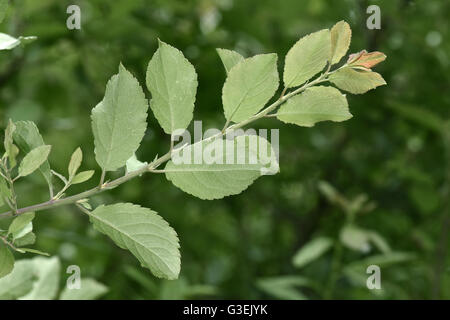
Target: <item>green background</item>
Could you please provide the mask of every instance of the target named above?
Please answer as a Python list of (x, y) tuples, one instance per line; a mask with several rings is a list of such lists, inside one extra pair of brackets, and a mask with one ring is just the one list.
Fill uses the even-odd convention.
[[(100, 174), (94, 158), (89, 112), (102, 99), (107, 81), (116, 72), (121, 61), (145, 86), (145, 69), (156, 48), (158, 38), (179, 48), (197, 69), (199, 84), (194, 119), (203, 121), (204, 128), (221, 128), (225, 122), (221, 105), (221, 92), (225, 74), (215, 47), (234, 49), (247, 56), (273, 52), (278, 53), (280, 72), (285, 53), (300, 37), (323, 28), (330, 28), (339, 20), (346, 20), (354, 31), (350, 51), (383, 51), (389, 58), (375, 68), (389, 84), (363, 95), (347, 95), (353, 118), (343, 123), (321, 123), (310, 129), (282, 124), (274, 119), (258, 121), (255, 128), (280, 128), (280, 174), (260, 178), (243, 194), (214, 201), (202, 201), (182, 192), (160, 175), (146, 175), (94, 198), (92, 204), (132, 202), (158, 211), (178, 233), (181, 241), (182, 269), (179, 281), (157, 280), (128, 252), (118, 248), (106, 237), (94, 231), (87, 218), (72, 205), (38, 213), (34, 223), (38, 239), (35, 247), (61, 257), (64, 271), (68, 265), (80, 265), (83, 277), (92, 277), (110, 287), (106, 299), (269, 298), (413, 299), (450, 298), (450, 256), (449, 167), (450, 139), (449, 129), (450, 3), (446, 1), (381, 0), (377, 1), (287, 0), (215, 0), (165, 1), (101, 0), (92, 1), (14, 0), (0, 30), (11, 35), (37, 36), (38, 40), (24, 47), (0, 52), (0, 118), (4, 128), (8, 119), (36, 121), (47, 144), (54, 145), (49, 160), (55, 171), (65, 172), (72, 152), (80, 145), (84, 152), (83, 170), (96, 169), (95, 179), (71, 189), (70, 194), (95, 186)], [(363, 271), (363, 282), (343, 272), (346, 266), (380, 253), (374, 246), (366, 253), (344, 248), (339, 256), (330, 252), (302, 268), (293, 267), (292, 258), (304, 244), (318, 236), (332, 237), (338, 248), (339, 233), (346, 220), (343, 209), (325, 197), (318, 187), (318, 181), (327, 181), (349, 200), (364, 193), (372, 203), (372, 209), (357, 215), (355, 221), (358, 226), (378, 232), (390, 245), (393, 251), (409, 255), (404, 261), (381, 266), (382, 290), (367, 290)], [(150, 113), (148, 129), (138, 154), (139, 159), (149, 161), (167, 151), (169, 139)], [(43, 201), (48, 197), (45, 182), (38, 173), (18, 183), (19, 205), (24, 206)], [(68, 30), (66, 9), (71, 3), (81, 6), (82, 30)], [(366, 9), (372, 3), (381, 7), (381, 30), (368, 30)], [(300, 285), (303, 278), (309, 279), (314, 285)], [(279, 282), (267, 285), (268, 278)]]

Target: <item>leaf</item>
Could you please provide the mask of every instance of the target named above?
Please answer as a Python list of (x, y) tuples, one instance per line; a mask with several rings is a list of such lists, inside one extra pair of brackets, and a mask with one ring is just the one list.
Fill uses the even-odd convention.
[(40, 167), (47, 159), (51, 150), (51, 145), (43, 145), (32, 150), (27, 154), (26, 154), (19, 167), (19, 176), (23, 177), (28, 175), (32, 173)]
[(0, 177), (0, 193), (2, 197), (6, 198), (10, 198), (12, 196), (11, 191), (8, 186), (7, 182), (1, 175)]
[(279, 84), (279, 80), (277, 68), (277, 54), (262, 54), (244, 60), (231, 69), (223, 87), (222, 94), (223, 105), (226, 119), (229, 121), (239, 122), (247, 119), (264, 107), (264, 106), (274, 94), (278, 88)]
[(72, 179), (71, 184), (77, 184), (82, 183), (88, 180), (94, 175), (95, 171), (93, 170), (87, 170), (89, 171), (84, 171), (79, 173)]
[(0, 50), (10, 50), (20, 45), (20, 40), (9, 35), (4, 33), (0, 33)]
[(93, 279), (87, 278), (81, 278), (81, 285), (80, 289), (70, 289), (67, 287), (65, 287), (60, 296), (60, 300), (94, 300), (100, 297), (108, 292), (108, 288), (104, 285), (100, 283)]
[(33, 264), (34, 273), (37, 279), (33, 284), (32, 290), (25, 295), (20, 298), (20, 300), (50, 300), (55, 299), (58, 291), (59, 285), (59, 280), (61, 265), (59, 259), (56, 257), (48, 258), (40, 257), (36, 257), (31, 260)]
[(331, 41), (330, 32), (328, 29), (324, 29), (306, 36), (300, 39), (288, 52), (285, 59), (284, 76), (284, 84), (286, 88), (296, 87), (302, 84), (324, 69), (330, 57), (331, 47)]
[(10, 166), (11, 168), (15, 167), (16, 163), (16, 159), (15, 159), (18, 152), (13, 143), (13, 132), (15, 131), (16, 127), (10, 118), (8, 125), (5, 131), (4, 144), (5, 151), (9, 159)]
[(334, 84), (340, 89), (347, 91), (354, 94), (361, 94), (382, 85), (387, 84), (380, 74), (370, 71), (359, 70), (355, 70), (350, 68), (344, 68), (337, 71), (329, 76), (329, 80)]
[(175, 48), (159, 40), (159, 47), (150, 61), (147, 69), (146, 80), (147, 86), (152, 96), (150, 106), (157, 120), (166, 133), (171, 134), (177, 129), (186, 129), (193, 117), (193, 113), (197, 87), (198, 86), (197, 75), (193, 66), (184, 56), (182, 52)]
[(12, 221), (11, 225), (9, 227), (8, 231), (8, 235), (12, 234), (14, 238), (33, 220), (35, 216), (35, 212), (28, 212), (20, 215)]
[(362, 67), (368, 69), (369, 69), (375, 66), (386, 59), (386, 55), (384, 53), (380, 52), (372, 52), (368, 53), (365, 49), (360, 52), (355, 54), (350, 55), (347, 63), (352, 67)]
[(68, 169), (69, 177), (74, 177), (80, 166), (83, 158), (82, 151), (80, 148), (77, 148), (73, 154), (72, 153), (71, 159), (69, 163)]
[(339, 62), (346, 54), (349, 48), (351, 40), (352, 32), (350, 27), (348, 23), (344, 21), (340, 21), (334, 25), (331, 30), (330, 37), (331, 35), (331, 64), (335, 64)]
[(383, 253), (387, 253), (391, 252), (391, 249), (389, 245), (383, 237), (379, 234), (377, 232), (371, 231), (369, 234), (369, 238), (372, 243)]
[(44, 252), (34, 249), (29, 248), (25, 248), (21, 247), (23, 248), (17, 248), (17, 252), (18, 251), (22, 253), (31, 253), (40, 255), (45, 256), (50, 256), (49, 253)]
[[(4, 242), (0, 242), (0, 279), (2, 278), (6, 276), (12, 272), (14, 267), (14, 257)], [(1, 283), (2, 280), (0, 280), (0, 285)], [(0, 287), (0, 291), (1, 293), (1, 289)]]
[(216, 50), (225, 68), (227, 74), (229, 73), (232, 68), (233, 67), (240, 62), (244, 60), (244, 57), (237, 52), (232, 50), (217, 48)]
[(260, 289), (270, 295), (283, 300), (305, 300), (306, 298), (300, 291), (297, 287), (310, 287), (310, 281), (306, 278), (298, 276), (281, 276), (279, 277), (263, 278), (257, 281), (257, 285)]
[[(207, 142), (199, 142), (183, 149), (180, 155), (168, 162), (165, 169), (167, 179), (183, 191), (199, 198), (208, 200), (219, 199), (231, 195), (238, 194), (249, 187), (257, 178), (264, 174), (274, 174), (279, 171), (278, 163), (273, 150), (269, 142), (260, 136), (240, 136), (228, 141), (220, 139)], [(206, 150), (213, 151), (219, 155), (216, 161), (205, 159)], [(265, 154), (264, 151), (258, 152), (258, 149), (269, 151), (269, 155)], [(198, 152), (199, 149), (205, 150), (205, 152)], [(232, 163), (226, 159), (233, 159)], [(248, 160), (253, 159), (253, 163)]]
[(129, 250), (140, 262), (143, 267), (149, 268), (155, 276), (172, 280), (178, 278), (180, 270), (180, 261), (179, 242), (176, 232), (170, 227), (168, 223), (152, 210), (128, 203), (119, 203), (119, 204), (97, 207), (94, 211), (90, 213), (90, 219), (96, 229), (110, 237), (120, 248)]
[(332, 247), (333, 243), (331, 239), (324, 237), (321, 237), (314, 239), (307, 243), (297, 252), (293, 258), (293, 263), (295, 267), (300, 268), (306, 265), (315, 260), (321, 256), (325, 253)]
[(127, 173), (131, 172), (136, 171), (148, 165), (148, 163), (146, 162), (142, 162), (138, 160), (135, 154), (133, 154), (133, 156), (131, 158), (127, 160), (126, 165), (126, 171)]
[(34, 244), (36, 240), (36, 237), (34, 233), (33, 232), (29, 232), (23, 236), (19, 238), (14, 239), (14, 245), (18, 247), (20, 247)]
[(13, 271), (5, 277), (0, 279), (0, 300), (9, 300), (16, 299), (28, 293), (32, 289), (33, 285), (33, 281), (35, 278), (34, 270), (34, 266), (32, 260), (25, 259), (27, 260), (20, 260), (15, 263)]
[[(41, 135), (38, 129), (34, 123), (30, 121), (20, 121), (16, 122), (15, 121), (16, 129), (13, 134), (14, 140), (18, 146), (23, 152), (25, 154), (29, 153), (33, 149), (37, 147), (41, 146), (45, 144)], [(50, 168), (48, 161), (44, 161), (44, 162), (39, 168), (40, 172), (42, 173), (48, 184), (52, 190), (52, 176)]]
[(346, 226), (341, 230), (340, 235), (340, 241), (347, 247), (353, 250), (365, 253), (369, 252), (371, 248), (370, 243), (370, 238), (368, 232), (365, 230), (358, 228), (354, 226)]
[(310, 127), (314, 126), (317, 122), (328, 121), (340, 122), (350, 119), (352, 116), (348, 108), (348, 104), (345, 96), (338, 90), (332, 87), (319, 86), (317, 87), (312, 87), (306, 90), (302, 94), (295, 96), (288, 100), (285, 104), (281, 106), (277, 114), (277, 118), (283, 122), (295, 124), (301, 126)]
[(106, 171), (113, 171), (124, 166), (126, 162), (134, 153), (138, 148), (146, 130), (147, 125), (146, 120), (147, 116), (148, 104), (143, 91), (138, 82), (122, 65), (120, 65), (118, 74), (114, 75), (107, 84), (104, 98), (92, 111), (92, 126), (94, 137), (95, 151), (96, 159), (101, 168)]

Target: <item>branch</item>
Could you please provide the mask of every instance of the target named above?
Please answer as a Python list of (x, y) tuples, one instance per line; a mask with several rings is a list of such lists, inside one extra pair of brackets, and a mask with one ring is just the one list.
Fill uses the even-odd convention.
[[(61, 199), (52, 199), (46, 202), (18, 209), (15, 211), (9, 211), (0, 214), (0, 219), (22, 214), (28, 212), (36, 212), (74, 203), (79, 200), (91, 197), (100, 193), (114, 188), (144, 173), (150, 172), (157, 173), (162, 171), (157, 169), (160, 165), (170, 160), (173, 155), (184, 149), (188, 145), (186, 145), (174, 150), (170, 150), (160, 158), (155, 159), (152, 163), (138, 170), (128, 173), (121, 177), (106, 183), (99, 185), (96, 187), (81, 193)], [(316, 79), (291, 92), (286, 94), (286, 89), (284, 89), (282, 94), (279, 99), (258, 113), (248, 119), (232, 125), (225, 128), (220, 132), (212, 136), (202, 140), (203, 143), (226, 135), (246, 125), (264, 117), (292, 97), (302, 92), (308, 88), (317, 84), (328, 81), (327, 76), (332, 73), (327, 70)]]

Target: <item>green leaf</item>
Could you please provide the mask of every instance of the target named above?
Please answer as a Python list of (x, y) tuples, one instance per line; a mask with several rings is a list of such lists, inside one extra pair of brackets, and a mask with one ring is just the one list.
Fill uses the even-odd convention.
[[(37, 147), (41, 146), (45, 144), (41, 135), (38, 129), (34, 123), (30, 121), (20, 121), (16, 122), (15, 121), (16, 129), (13, 134), (14, 140), (23, 153), (26, 154)], [(50, 166), (48, 162), (49, 161), (45, 161), (39, 168), (40, 172), (42, 173), (48, 184), (51, 190), (52, 188), (52, 176)]]
[(369, 252), (371, 248), (370, 241), (370, 237), (367, 231), (354, 226), (349, 225), (343, 228), (340, 233), (340, 241), (347, 247), (353, 250), (365, 253)]
[(34, 244), (36, 240), (36, 236), (33, 232), (29, 232), (23, 236), (19, 238), (14, 239), (14, 245), (18, 247), (20, 247)]
[(350, 119), (352, 116), (349, 111), (346, 97), (338, 90), (332, 87), (319, 86), (308, 88), (305, 92), (290, 99), (285, 104), (281, 106), (277, 114), (277, 118), (283, 122), (295, 124), (301, 126), (310, 127), (314, 126), (317, 122), (328, 121), (340, 122)]
[(32, 42), (38, 38), (34, 36), (24, 37), (22, 36), (18, 38), (15, 38), (9, 35), (4, 33), (0, 33), (0, 51), (3, 50), (9, 50), (13, 49), (21, 44), (26, 44)]
[(216, 50), (225, 68), (227, 74), (229, 73), (232, 68), (233, 67), (240, 62), (244, 60), (244, 57), (238, 53), (232, 50), (217, 48)]
[(40, 255), (45, 256), (50, 256), (50, 254), (45, 252), (40, 251), (35, 249), (30, 248), (26, 248), (20, 247), (22, 248), (17, 248), (17, 252), (18, 251), (22, 253), (31, 253)]
[(8, 8), (9, 0), (0, 0), (0, 23), (4, 20)]
[(89, 171), (84, 171), (77, 174), (76, 174), (74, 178), (72, 179), (71, 184), (77, 184), (82, 183), (88, 180), (94, 175), (95, 171), (93, 170), (87, 170)]
[(20, 260), (15, 263), (13, 271), (5, 277), (0, 279), (0, 300), (9, 300), (16, 299), (28, 293), (32, 289), (33, 285), (33, 281), (36, 276), (34, 272), (34, 265), (32, 260), (25, 259), (27, 260)]
[(383, 253), (387, 253), (391, 252), (391, 249), (389, 245), (385, 239), (379, 234), (377, 232), (371, 231), (369, 234), (369, 238), (372, 243)]
[(257, 281), (257, 285), (261, 290), (274, 297), (279, 299), (286, 300), (305, 300), (306, 298), (300, 291), (297, 287), (310, 287), (310, 281), (306, 278), (299, 276), (281, 276), (277, 277), (263, 278)]
[(136, 171), (148, 165), (148, 163), (146, 162), (142, 162), (138, 160), (135, 154), (133, 154), (133, 156), (131, 158), (127, 160), (126, 165), (126, 171), (127, 173), (131, 172)]
[(8, 231), (8, 235), (12, 234), (14, 238), (33, 220), (35, 216), (35, 212), (28, 212), (20, 215), (12, 221), (11, 225), (9, 227)]
[(184, 56), (182, 52), (175, 48), (159, 40), (159, 47), (150, 61), (147, 69), (146, 80), (147, 86), (152, 96), (150, 106), (157, 120), (166, 133), (171, 134), (177, 129), (186, 129), (193, 117), (193, 113), (197, 87), (198, 86), (197, 75), (193, 66)]
[(314, 239), (307, 243), (297, 252), (293, 258), (293, 263), (295, 267), (300, 268), (306, 265), (315, 260), (321, 256), (325, 253), (332, 247), (333, 243), (331, 239), (324, 237), (321, 237)]
[(329, 80), (334, 84), (340, 89), (347, 91), (354, 94), (361, 94), (382, 85), (387, 84), (380, 74), (371, 71), (357, 70), (350, 68), (344, 68), (337, 71), (329, 76)]
[(80, 148), (77, 148), (73, 154), (72, 153), (71, 159), (69, 163), (68, 169), (69, 177), (74, 177), (80, 166), (83, 158), (82, 151)]
[(81, 287), (78, 289), (70, 289), (67, 287), (65, 287), (60, 296), (60, 300), (94, 300), (100, 297), (108, 292), (108, 288), (104, 285), (100, 283), (93, 279), (87, 278), (81, 278)]
[(0, 193), (2, 197), (6, 198), (10, 198), (12, 196), (11, 191), (8, 186), (8, 184), (6, 180), (1, 176), (0, 177)]
[(284, 84), (286, 88), (296, 87), (302, 84), (324, 69), (330, 56), (331, 48), (330, 30), (324, 29), (301, 38), (288, 52), (286, 56), (284, 70)]
[(32, 290), (25, 295), (20, 298), (20, 300), (50, 300), (55, 299), (59, 288), (59, 280), (61, 265), (59, 260), (57, 257), (47, 258), (41, 257), (37, 257), (32, 259), (34, 273), (37, 277), (37, 279), (33, 284)]
[(143, 267), (149, 268), (155, 276), (172, 280), (178, 278), (180, 270), (180, 261), (179, 242), (176, 232), (170, 227), (168, 223), (152, 210), (128, 203), (120, 203), (115, 205), (101, 206), (90, 213), (90, 219), (96, 229), (110, 237), (117, 245), (123, 249), (128, 249), (140, 262)]
[(8, 125), (5, 131), (4, 143), (4, 147), (7, 155), (9, 159), (10, 166), (11, 168), (15, 167), (16, 163), (16, 158), (18, 151), (16, 147), (14, 146), (13, 141), (13, 132), (15, 131), (16, 127), (10, 118)]
[(350, 27), (348, 23), (344, 21), (340, 21), (334, 25), (331, 30), (331, 60), (330, 58), (331, 64), (335, 64), (339, 62), (346, 54), (349, 48), (351, 40), (352, 32)]
[(51, 150), (51, 145), (43, 145), (32, 150), (27, 154), (26, 154), (19, 167), (19, 176), (23, 177), (28, 175), (32, 173), (40, 167), (47, 159)]
[(101, 168), (106, 171), (113, 171), (124, 166), (126, 162), (134, 153), (138, 148), (146, 130), (147, 125), (146, 120), (147, 116), (148, 104), (143, 91), (138, 82), (122, 65), (120, 65), (118, 74), (114, 75), (108, 82), (104, 98), (92, 111), (92, 126), (94, 137), (96, 159)]
[[(238, 194), (249, 187), (257, 178), (264, 174), (274, 174), (279, 171), (278, 163), (273, 150), (269, 142), (263, 138), (258, 136), (247, 136), (243, 135), (227, 141), (221, 139), (205, 142), (199, 142), (183, 149), (177, 158), (180, 158), (179, 161), (173, 158), (167, 164), (165, 168), (166, 176), (173, 184), (185, 192), (202, 199), (210, 200), (222, 198), (226, 196)], [(212, 152), (218, 155), (217, 160), (211, 159), (205, 159), (204, 154), (212, 154)], [(258, 148), (270, 152), (269, 155), (258, 152)], [(251, 158), (255, 160), (253, 163), (247, 160)], [(231, 164), (226, 159), (234, 159)], [(199, 148), (206, 152), (198, 152)]]
[(274, 94), (278, 88), (279, 84), (279, 78), (277, 68), (277, 54), (261, 54), (244, 60), (231, 69), (223, 87), (222, 96), (223, 105), (226, 119), (229, 121), (239, 122), (247, 119), (263, 108), (264, 106)]
[[(0, 241), (0, 279), (4, 277), (6, 276), (12, 272), (14, 267), (14, 257), (4, 242)], [(0, 280), (0, 284), (1, 284), (1, 280)]]

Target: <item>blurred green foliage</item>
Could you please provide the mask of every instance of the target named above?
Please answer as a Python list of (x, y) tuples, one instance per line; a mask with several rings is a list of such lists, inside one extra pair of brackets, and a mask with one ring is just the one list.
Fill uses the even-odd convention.
[[(222, 128), (224, 121), (221, 104), (221, 88), (226, 77), (215, 47), (234, 49), (245, 55), (274, 52), (281, 57), (303, 35), (332, 25), (342, 19), (349, 22), (353, 31), (351, 53), (362, 49), (382, 51), (389, 58), (377, 68), (389, 85), (360, 96), (348, 96), (353, 119), (342, 124), (322, 123), (311, 128), (283, 125), (273, 119), (257, 122), (259, 128), (280, 128), (280, 174), (260, 179), (242, 194), (216, 201), (202, 201), (182, 192), (160, 175), (146, 175), (94, 199), (93, 203), (133, 202), (157, 210), (180, 235), (182, 258), (181, 278), (176, 281), (159, 280), (140, 267), (132, 255), (114, 246), (109, 239), (94, 231), (87, 218), (72, 205), (37, 214), (35, 228), (38, 238), (36, 248), (61, 257), (63, 279), (67, 265), (80, 265), (83, 276), (97, 279), (109, 287), (108, 299), (257, 298), (423, 299), (450, 298), (450, 212), (449, 203), (450, 117), (449, 110), (450, 66), (449, 1), (394, 0), (367, 1), (297, 0), (193, 0), (187, 1), (163, 0), (83, 0), (13, 0), (0, 30), (8, 34), (39, 37), (35, 42), (0, 54), (0, 117), (3, 128), (9, 120), (35, 120), (48, 144), (54, 145), (49, 160), (55, 171), (65, 172), (71, 154), (80, 145), (86, 157), (81, 170), (97, 169), (95, 180), (72, 189), (75, 193), (95, 184), (99, 176), (93, 153), (93, 139), (90, 126), (90, 111), (103, 97), (106, 83), (121, 62), (144, 84), (144, 71), (157, 45), (157, 37), (181, 49), (198, 71), (199, 85), (194, 120), (204, 120), (204, 126)], [(395, 252), (407, 253), (408, 263), (396, 263), (386, 268), (381, 265), (383, 291), (368, 290), (363, 282), (353, 281), (343, 273), (350, 265), (380, 255), (376, 245), (363, 252), (347, 249), (340, 252), (338, 265), (331, 251), (299, 270), (291, 263), (295, 253), (306, 243), (318, 237), (332, 238), (335, 247), (346, 218), (341, 205), (329, 200), (317, 187), (320, 180), (326, 181), (349, 200), (363, 194), (374, 203), (372, 209), (359, 213), (356, 220), (359, 227), (377, 232)], [(139, 159), (148, 161), (168, 150), (169, 139), (150, 114), (148, 130), (138, 154)], [(34, 174), (17, 186), (21, 207), (47, 199), (47, 188), (40, 175)], [(68, 30), (66, 9), (69, 4), (79, 4), (82, 15), (82, 30)], [(366, 8), (371, 4), (380, 5), (382, 19), (381, 30), (368, 30)], [(334, 285), (330, 284), (330, 274), (334, 274)]]

